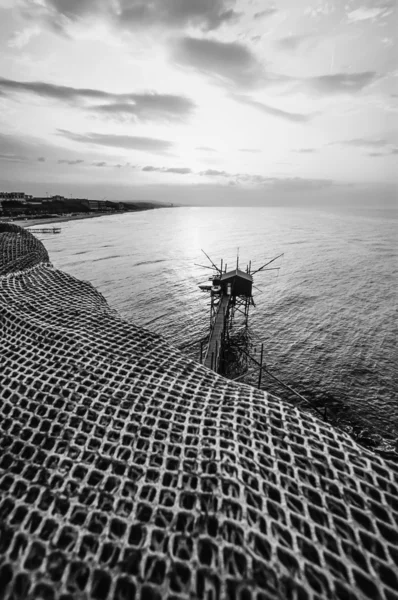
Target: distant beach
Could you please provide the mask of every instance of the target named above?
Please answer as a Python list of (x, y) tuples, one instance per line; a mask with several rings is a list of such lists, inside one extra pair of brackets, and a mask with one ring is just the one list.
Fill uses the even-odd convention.
[[(116, 212), (105, 211), (107, 212), (89, 213), (81, 213), (66, 215), (43, 218), (31, 218), (3, 219), (4, 222), (8, 222), (25, 228), (37, 225), (48, 224), (52, 224), (56, 225), (59, 223), (77, 220), (96, 218), (114, 215)], [(155, 209), (156, 207), (146, 208), (138, 208), (133, 211), (121, 211), (115, 214), (124, 214)], [(159, 206), (159, 208), (163, 208), (163, 206)]]
[(77, 220), (93, 218), (98, 218), (104, 216), (108, 216), (115, 213), (104, 212), (99, 214), (88, 214), (82, 213), (74, 215), (65, 215), (58, 217), (39, 218), (27, 219), (18, 219), (7, 221), (25, 228), (30, 227), (36, 225), (49, 224), (53, 224), (55, 225), (59, 223)]

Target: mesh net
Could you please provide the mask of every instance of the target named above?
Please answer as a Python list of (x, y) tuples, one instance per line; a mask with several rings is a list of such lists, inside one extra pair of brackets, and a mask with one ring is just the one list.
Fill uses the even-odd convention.
[(288, 599), (398, 599), (398, 467), (358, 446), (354, 441), (321, 421), (251, 387), (230, 382), (181, 354), (159, 337), (120, 318), (93, 287), (51, 267), (45, 247), (30, 234), (16, 227), (0, 226), (0, 597), (12, 599), (41, 598), (48, 600), (98, 600), (223, 599), (259, 600)]

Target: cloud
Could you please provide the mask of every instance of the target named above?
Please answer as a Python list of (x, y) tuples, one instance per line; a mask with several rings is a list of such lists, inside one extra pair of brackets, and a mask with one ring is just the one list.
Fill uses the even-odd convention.
[[(87, 152), (86, 162), (82, 158), (81, 148), (74, 150), (65, 148), (64, 144), (54, 145), (41, 138), (30, 137), (28, 133), (11, 135), (9, 134), (0, 134), (0, 155), (3, 161), (22, 162), (33, 171), (37, 171), (38, 167), (38, 163), (46, 163), (49, 169), (51, 165), (66, 165), (73, 166), (94, 160), (101, 161), (104, 155), (103, 151), (99, 152)], [(38, 168), (42, 171), (42, 167)]]
[(147, 172), (158, 172), (174, 174), (179, 174), (184, 175), (192, 173), (192, 171), (190, 168), (180, 167), (173, 167), (169, 168), (163, 167), (146, 166), (142, 168), (142, 171)]
[(203, 171), (198, 174), (202, 176), (216, 177), (220, 176), (223, 177), (228, 177), (232, 176), (230, 173), (223, 171), (216, 170), (212, 169), (208, 169), (205, 171)]
[(360, 138), (353, 138), (355, 139), (342, 140), (330, 143), (329, 145), (338, 145), (355, 147), (366, 148), (377, 148), (384, 147), (389, 145), (389, 141), (385, 139)]
[(197, 149), (196, 150), (207, 152), (218, 152), (215, 149), (207, 146), (200, 146), (195, 148)]
[(308, 5), (304, 11), (304, 16), (309, 16), (313, 18), (326, 17), (332, 14), (337, 9), (334, 3), (329, 1), (319, 0), (317, 5)]
[(269, 183), (281, 190), (295, 192), (307, 190), (307, 191), (327, 188), (333, 186), (334, 184), (333, 180), (329, 179), (319, 179), (309, 178), (294, 177), (290, 178), (269, 178)]
[(379, 157), (384, 156), (397, 155), (398, 153), (398, 148), (394, 148), (387, 150), (384, 152), (370, 152), (369, 151), (368, 156), (373, 157)]
[(136, 167), (137, 166), (130, 164), (132, 163), (127, 162), (123, 164), (119, 163), (114, 165), (114, 167), (119, 169), (124, 168), (130, 168), (135, 169)]
[(312, 153), (316, 152), (316, 149), (312, 148), (302, 148), (294, 150), (293, 150), (294, 152), (299, 153)]
[(160, 153), (164, 153), (172, 147), (172, 142), (154, 138), (134, 136), (110, 134), (103, 134), (90, 132), (84, 134), (76, 133), (62, 129), (58, 129), (58, 134), (70, 140), (77, 142), (96, 145), (148, 152)]
[(35, 163), (40, 162), (44, 162), (45, 158), (40, 154), (45, 153), (49, 155), (53, 155), (55, 148), (42, 140), (32, 137), (27, 134), (16, 135), (4, 134), (0, 133), (0, 156), (3, 161), (7, 160), (11, 162), (21, 162), (34, 161)]
[(97, 167), (103, 167), (107, 166), (107, 162), (103, 161), (100, 161), (96, 162), (92, 162), (91, 165)]
[(17, 136), (4, 134), (0, 133), (0, 160), (8, 162), (26, 162), (30, 160), (30, 155), (34, 153), (36, 158), (39, 151), (35, 143), (31, 143), (31, 140), (27, 135), (20, 138)]
[(253, 15), (255, 19), (259, 19), (265, 17), (269, 17), (277, 13), (279, 11), (274, 7), (271, 7), (267, 8), (258, 12), (257, 12)]
[(303, 35), (293, 35), (281, 38), (276, 42), (277, 46), (282, 49), (286, 51), (296, 51), (300, 46), (311, 38), (313, 34), (305, 34)]
[(191, 169), (187, 168), (182, 168), (175, 167), (171, 168), (167, 168), (165, 171), (166, 173), (183, 174), (187, 174), (191, 173)]
[(216, 29), (224, 23), (236, 19), (238, 15), (231, 7), (236, 3), (231, 1), (221, 0), (128, 0), (122, 0), (120, 3), (120, 10), (118, 14), (120, 22), (125, 25), (138, 26), (165, 25), (173, 27), (180, 27), (188, 25), (195, 25), (201, 27), (206, 30), (211, 30)]
[(235, 184), (247, 184), (252, 186), (269, 187), (277, 188), (278, 190), (289, 191), (297, 191), (321, 189), (333, 185), (333, 181), (329, 179), (317, 179), (296, 177), (286, 178), (270, 177), (258, 174), (238, 173), (230, 173), (223, 171), (218, 171), (210, 169), (199, 173), (199, 175), (209, 177), (220, 177), (231, 178)]
[(84, 162), (84, 160), (80, 159), (76, 160), (60, 159), (56, 162), (59, 164), (75, 165), (80, 164)]
[(261, 150), (257, 149), (246, 148), (243, 148), (239, 149), (239, 152), (248, 153), (261, 153)]
[(131, 96), (131, 102), (114, 102), (91, 107), (95, 112), (118, 117), (132, 117), (141, 120), (181, 120), (184, 116), (188, 115), (193, 111), (195, 104), (187, 98), (181, 96), (162, 94), (136, 94)]
[(53, 84), (39, 81), (29, 82), (23, 82), (4, 78), (0, 78), (0, 90), (6, 94), (12, 92), (27, 92), (41, 96), (64, 101), (69, 101), (81, 99), (102, 99), (120, 97), (120, 95), (88, 88), (77, 88)]
[(354, 139), (342, 140), (329, 143), (329, 145), (337, 145), (358, 148), (365, 150), (371, 150), (367, 152), (367, 156), (376, 157), (394, 155), (398, 153), (398, 147), (394, 145), (394, 143), (384, 138), (352, 138)]
[(48, 21), (56, 30), (63, 31), (69, 23), (98, 18), (105, 20), (114, 26), (132, 30), (158, 26), (166, 26), (170, 28), (178, 28), (186, 26), (196, 26), (206, 30), (217, 29), (223, 24), (236, 19), (239, 15), (232, 9), (235, 4), (235, 0), (116, 0), (112, 2), (104, 2), (100, 0), (41, 0), (33, 5), (29, 4), (31, 16), (41, 17)]
[(83, 17), (92, 15), (100, 12), (102, 2), (99, 0), (40, 0), (31, 2), (32, 8), (37, 7), (37, 10), (46, 11), (54, 16), (58, 15), (64, 19), (77, 20)]
[(313, 77), (302, 80), (307, 88), (320, 94), (330, 95), (344, 93), (354, 93), (358, 92), (376, 80), (379, 76), (373, 71), (365, 71), (367, 72), (349, 73), (342, 73), (330, 75), (325, 75)]
[(251, 51), (243, 44), (236, 42), (222, 42), (209, 39), (188, 37), (184, 37), (177, 42), (174, 51), (174, 57), (177, 62), (188, 66), (227, 82), (231, 82), (239, 86), (252, 86), (257, 84), (266, 79), (263, 67)]
[[(170, 94), (146, 93), (114, 93), (96, 89), (71, 87), (38, 81), (30, 82), (23, 82), (4, 78), (0, 78), (0, 93), (7, 95), (14, 93), (28, 93), (47, 98), (69, 103), (88, 105), (89, 110), (112, 116), (129, 116), (141, 120), (179, 120), (192, 113), (196, 105), (192, 100), (184, 96)], [(102, 101), (101, 105), (93, 103), (97, 101)]]
[(361, 7), (355, 10), (348, 12), (347, 15), (348, 21), (352, 23), (361, 21), (377, 19), (381, 17), (386, 17), (390, 15), (394, 10), (388, 6), (370, 8), (372, 7)]
[(249, 106), (265, 114), (293, 122), (307, 122), (311, 120), (316, 114), (307, 114), (295, 113), (282, 110), (257, 101), (253, 100), (247, 96), (235, 94), (231, 97), (237, 102), (244, 105)]
[(40, 28), (36, 24), (35, 26), (26, 28), (20, 31), (16, 31), (11, 37), (8, 42), (8, 46), (12, 48), (22, 49), (29, 43), (31, 39), (39, 35), (41, 32)]
[(9, 153), (0, 153), (0, 160), (12, 162), (24, 162), (29, 160), (27, 156), (20, 155)]

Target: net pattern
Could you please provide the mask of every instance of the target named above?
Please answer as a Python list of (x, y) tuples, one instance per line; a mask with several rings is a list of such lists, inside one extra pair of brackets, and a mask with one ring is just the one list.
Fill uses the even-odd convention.
[[(3, 231), (0, 240), (0, 597), (9, 599), (84, 600), (238, 599), (243, 600), (398, 599), (398, 467), (358, 446), (354, 441), (316, 418), (251, 387), (230, 382), (181, 354), (161, 338), (122, 319), (93, 287), (51, 267), (45, 249), (31, 235), (15, 230)], [(29, 257), (31, 247), (36, 257), (21, 271), (19, 256)], [(10, 261), (19, 268), (9, 273)]]
[(0, 246), (1, 250), (0, 259), (0, 276), (10, 273), (26, 269), (41, 263), (49, 263), (48, 253), (42, 243), (26, 230), (15, 225), (0, 223)]

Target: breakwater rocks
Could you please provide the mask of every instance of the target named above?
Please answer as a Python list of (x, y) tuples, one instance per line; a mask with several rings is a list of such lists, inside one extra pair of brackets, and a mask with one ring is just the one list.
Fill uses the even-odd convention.
[(161, 338), (122, 319), (91, 285), (52, 268), (45, 248), (32, 235), (14, 226), (0, 225), (0, 595), (1, 599), (86, 600), (237, 599), (243, 600), (398, 599), (398, 466), (364, 450), (348, 437), (319, 420), (253, 388), (232, 383), (182, 355)]

